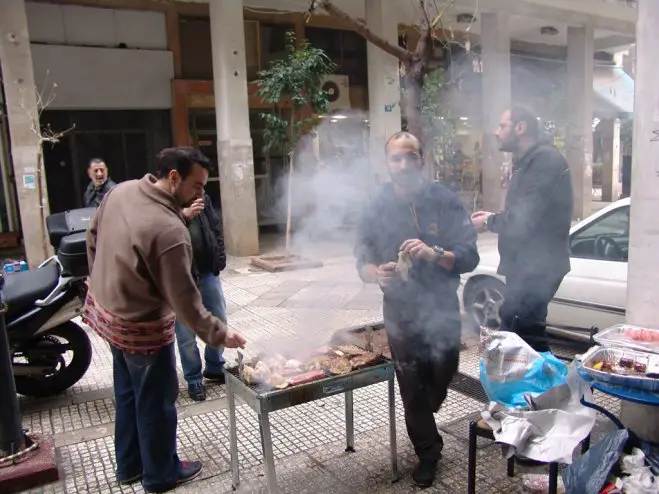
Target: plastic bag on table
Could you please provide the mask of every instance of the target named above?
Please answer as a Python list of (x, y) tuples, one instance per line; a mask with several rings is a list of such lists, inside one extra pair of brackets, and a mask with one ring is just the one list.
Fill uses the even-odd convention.
[(525, 395), (537, 396), (556, 386), (564, 384), (568, 377), (568, 366), (549, 352), (538, 353), (534, 350), (516, 334), (511, 332), (492, 330), (481, 326), (481, 347), (480, 380), (489, 399), (502, 404), (510, 408), (527, 406)]
[(613, 432), (605, 437), (599, 442), (593, 446), (583, 455), (579, 457), (562, 472), (562, 476), (566, 489), (566, 494), (599, 494), (602, 488), (606, 485), (610, 472), (619, 460), (630, 435), (626, 429), (622, 429)]

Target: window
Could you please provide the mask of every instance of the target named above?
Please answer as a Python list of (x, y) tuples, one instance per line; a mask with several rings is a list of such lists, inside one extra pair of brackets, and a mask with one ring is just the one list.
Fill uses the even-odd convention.
[(629, 245), (629, 206), (623, 206), (596, 220), (572, 235), (570, 243), (571, 256), (581, 258), (599, 260), (627, 262)]
[(306, 28), (306, 35), (308, 40), (314, 47), (322, 49), (325, 53), (337, 66), (335, 73), (349, 76), (349, 84), (352, 86), (367, 86), (367, 48), (366, 41), (360, 36), (354, 32), (341, 30), (321, 28)]

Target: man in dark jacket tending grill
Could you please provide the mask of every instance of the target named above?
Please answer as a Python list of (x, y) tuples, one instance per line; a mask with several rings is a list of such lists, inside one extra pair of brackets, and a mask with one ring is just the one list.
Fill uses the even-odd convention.
[(420, 461), (412, 474), (414, 482), (421, 487), (429, 487), (434, 481), (443, 445), (432, 414), (438, 411), (447, 394), (448, 385), (458, 368), (460, 345), (461, 321), (457, 292), (461, 274), (474, 270), (479, 261), (476, 244), (477, 234), (458, 195), (439, 184), (426, 181), (422, 176), (423, 154), (419, 141), (408, 132), (398, 132), (389, 139), (386, 146), (387, 164), (392, 182), (383, 186), (364, 214), (359, 230), (355, 252), (360, 278), (367, 283), (378, 283), (384, 294), (384, 320), (404, 406), (407, 431)]
[[(195, 200), (190, 206), (183, 209), (182, 214), (187, 223), (193, 250), (193, 270), (205, 308), (214, 316), (227, 323), (226, 304), (219, 275), (226, 266), (226, 255), (221, 217), (216, 213), (209, 196), (205, 194), (203, 198)], [(202, 376), (202, 363), (196, 340), (196, 334), (178, 320), (175, 327), (177, 342), (184, 376), (188, 385), (188, 391), (191, 398), (196, 401), (205, 401), (206, 393), (201, 377), (212, 381), (224, 383), (223, 367), (225, 362), (223, 358), (223, 348), (213, 348), (207, 345), (204, 352), (205, 368)]]
[(503, 113), (496, 135), (501, 151), (513, 153), (513, 172), (505, 202), (504, 211), (497, 213), (479, 211), (471, 216), (476, 229), (486, 229), (498, 234), (498, 247), (500, 258), (498, 273), (506, 277), (504, 301), (500, 307), (501, 330), (515, 331), (537, 351), (549, 351), (549, 345), (543, 340), (549, 303), (558, 289), (564, 277), (570, 270), (569, 245), (569, 234), (573, 209), (573, 197), (570, 173), (566, 160), (554, 146), (540, 141), (540, 126), (537, 117), (529, 110), (522, 107), (516, 107)]

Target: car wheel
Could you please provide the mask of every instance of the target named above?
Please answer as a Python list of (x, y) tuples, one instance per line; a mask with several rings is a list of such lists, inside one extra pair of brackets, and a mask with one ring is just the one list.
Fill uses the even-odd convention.
[(475, 329), (478, 330), (482, 326), (495, 329), (500, 328), (500, 322), (499, 309), (504, 299), (505, 284), (496, 278), (488, 277), (483, 277), (475, 280), (465, 287), (464, 304), (465, 309)]

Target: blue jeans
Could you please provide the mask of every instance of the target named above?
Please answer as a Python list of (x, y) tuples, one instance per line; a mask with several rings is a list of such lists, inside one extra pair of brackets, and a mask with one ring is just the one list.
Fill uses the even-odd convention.
[(155, 490), (173, 485), (179, 477), (180, 462), (176, 450), (177, 413), (175, 403), (179, 391), (173, 342), (154, 355), (143, 355), (131, 354), (112, 347), (115, 403), (116, 403), (115, 434), (115, 450), (117, 466), (117, 480), (122, 481), (143, 474), (142, 482), (145, 488)]
[[(195, 333), (177, 320), (175, 328), (176, 336), (184, 377), (188, 385), (202, 383), (202, 364)], [(226, 305), (220, 278), (211, 273), (201, 274), (198, 282), (203, 304), (210, 313), (224, 322), (227, 322)], [(223, 347), (215, 348), (206, 345), (204, 358), (205, 362), (206, 372), (213, 374), (222, 374), (225, 362), (223, 355)]]

